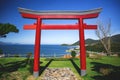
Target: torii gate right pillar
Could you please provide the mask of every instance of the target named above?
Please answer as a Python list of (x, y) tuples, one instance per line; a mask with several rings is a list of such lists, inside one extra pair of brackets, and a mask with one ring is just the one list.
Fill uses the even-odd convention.
[(79, 20), (79, 39), (80, 43), (79, 41), (80, 51), (80, 62), (81, 66), (80, 64), (81, 70), (81, 76), (87, 75), (86, 74), (86, 54), (85, 43), (84, 36), (84, 32), (83, 19), (81, 17)]

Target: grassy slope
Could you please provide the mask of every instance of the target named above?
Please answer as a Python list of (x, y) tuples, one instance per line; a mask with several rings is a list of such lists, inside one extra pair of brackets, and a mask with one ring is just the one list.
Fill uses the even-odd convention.
[(15, 57), (17, 58), (13, 57), (15, 58), (0, 58), (0, 80), (25, 80), (26, 79), (29, 74), (30, 76), (30, 73), (28, 69), (29, 68), (28, 64), (27, 66), (25, 60), (26, 62), (26, 58), (19, 58)]
[[(106, 67), (106, 65), (111, 67), (115, 69), (113, 70), (117, 70), (115, 71), (119, 70), (118, 72), (120, 72), (120, 62), (120, 58), (116, 57), (104, 57), (100, 60), (92, 60), (88, 58), (87, 59), (87, 75), (83, 77), (86, 80), (99, 80), (101, 79), (96, 79), (96, 77), (102, 77), (103, 79), (100, 80), (108, 80), (104, 78), (107, 78), (106, 77), (101, 75), (101, 73), (100, 73), (96, 70), (95, 69), (100, 67), (103, 66), (101, 67)], [(20, 76), (18, 77), (24, 79), (28, 76), (32, 75), (33, 64), (30, 64), (32, 63), (26, 65), (24, 61), (25, 61), (25, 58), (0, 58), (0, 64), (4, 65), (4, 67), (8, 69), (8, 70), (7, 71), (3, 71), (3, 72), (0, 70), (0, 74), (1, 72), (3, 73), (1, 74), (0, 75), (1, 78), (1, 75), (7, 76), (6, 73), (9, 74), (11, 74), (13, 72), (17, 72), (21, 73), (19, 75), (17, 74), (14, 76)], [(71, 68), (74, 73), (75, 73), (78, 78), (80, 78), (80, 77), (77, 71), (74, 67), (70, 60), (64, 60), (66, 61), (62, 60), (64, 61), (53, 61), (48, 65), (47, 66), (50, 68), (56, 68), (67, 67)], [(41, 58), (41, 68), (43, 68), (47, 65), (45, 64), (48, 64), (49, 61), (46, 61), (45, 58)], [(78, 68), (80, 64), (79, 60), (74, 60), (75, 63), (78, 69), (80, 68)], [(13, 77), (12, 78), (14, 77), (12, 75), (11, 77), (7, 77), (7, 80), (11, 80), (9, 78)], [(8, 71), (9, 69), (14, 69), (10, 71)], [(118, 69), (115, 67), (119, 66)], [(0, 68), (1, 69), (1, 65)], [(10, 64), (7, 64), (8, 63)]]
[[(107, 68), (112, 67), (113, 70), (115, 70), (117, 65), (118, 67), (119, 65), (119, 69), (116, 70), (120, 70), (120, 58), (116, 57), (104, 57), (100, 60), (92, 60), (88, 58), (87, 59), (87, 75), (83, 78), (86, 80), (114, 80), (112, 79), (106, 79), (106, 77), (105, 77), (101, 74), (99, 74), (101, 73), (97, 71), (100, 70), (100, 68)], [(102, 78), (103, 79), (96, 79), (95, 76), (98, 77), (98, 76)], [(79, 63), (78, 61), (77, 63)], [(118, 80), (117, 78), (116, 80)], [(120, 74), (120, 71), (119, 72)]]
[[(85, 80), (93, 80), (97, 79), (93, 77), (100, 76), (104, 79), (103, 80), (107, 77), (102, 76), (102, 74), (96, 70), (94, 69), (98, 68), (98, 69), (106, 67), (104, 68), (107, 68), (112, 67), (114, 71), (115, 70), (117, 69), (115, 69), (117, 65), (118, 66), (119, 66), (120, 69), (120, 58), (116, 57), (103, 57), (102, 59), (98, 60), (94, 60), (87, 58), (87, 75), (83, 77)], [(74, 73), (75, 73), (78, 78), (80, 78), (79, 74), (78, 73), (74, 67), (73, 66), (71, 62), (72, 61), (67, 60), (69, 61), (53, 61), (49, 66), (49, 68), (56, 68), (63, 67), (67, 67), (71, 68)], [(74, 61), (76, 64), (78, 68), (80, 65), (80, 61), (78, 60), (74, 60)], [(108, 77), (111, 76), (110, 74)]]

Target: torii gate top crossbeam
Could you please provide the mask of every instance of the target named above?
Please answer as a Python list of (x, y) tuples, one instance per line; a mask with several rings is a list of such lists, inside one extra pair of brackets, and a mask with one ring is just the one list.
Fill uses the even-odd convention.
[(55, 10), (51, 11), (37, 11), (23, 8), (19, 8), (18, 7), (19, 11), (23, 17), (28, 18), (38, 18), (38, 17), (46, 19), (71, 19), (86, 18), (93, 18), (97, 17), (100, 12), (101, 12), (102, 8), (95, 9), (91, 10), (81, 11), (53, 11)]

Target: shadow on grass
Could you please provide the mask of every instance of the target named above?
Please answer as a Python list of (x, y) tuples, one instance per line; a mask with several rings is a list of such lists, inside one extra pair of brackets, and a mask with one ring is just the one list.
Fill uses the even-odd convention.
[(80, 75), (81, 75), (80, 72), (81, 70), (80, 69), (74, 61), (73, 59), (70, 59), (71, 62), (78, 73)]
[[(39, 68), (40, 70), (39, 71), (39, 75), (41, 75), (44, 71), (50, 64), (53, 60), (54, 59), (50, 59), (48, 63), (44, 66), (40, 66)], [(31, 60), (29, 65), (31, 66), (27, 69), (29, 70), (32, 75), (33, 73), (33, 60)], [(43, 62), (40, 62), (41, 65)]]
[(26, 60), (22, 60), (22, 61), (11, 62), (3, 64), (0, 64), (0, 75), (4, 74), (3, 73), (16, 71), (20, 68), (25, 67), (27, 63)]
[(97, 71), (96, 72), (101, 74), (102, 75), (98, 75), (91, 77), (95, 80), (120, 80), (120, 66), (114, 66), (109, 64), (105, 64), (96, 62), (91, 62), (92, 65), (94, 65), (92, 68), (93, 71)]
[(52, 58), (45, 66), (40, 66), (39, 76), (40, 75), (44, 72), (44, 71), (51, 63), (53, 60)]

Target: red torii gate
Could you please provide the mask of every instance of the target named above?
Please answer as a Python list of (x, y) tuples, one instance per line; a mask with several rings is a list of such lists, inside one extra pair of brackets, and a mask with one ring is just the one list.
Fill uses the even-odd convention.
[[(40, 76), (39, 75), (39, 66), (40, 50), (41, 33), (41, 29), (48, 30), (79, 30), (79, 36), (80, 44), (79, 42), (80, 48), (80, 62), (81, 68), (80, 66), (81, 70), (81, 76), (84, 76), (86, 73), (86, 55), (85, 46), (84, 33), (84, 29), (97, 29), (97, 25), (88, 25), (84, 23), (83, 22), (84, 19), (93, 18), (99, 17), (98, 16), (102, 9), (100, 8), (92, 10), (84, 11), (35, 11), (23, 8), (18, 8), (20, 13), (21, 13), (22, 17), (27, 18), (34, 19), (38, 20), (32, 25), (24, 25), (24, 29), (27, 30), (34, 30), (35, 28), (36, 32), (35, 44), (34, 53), (34, 62), (33, 75), (36, 77)], [(42, 19), (76, 19), (78, 20), (78, 24), (68, 25), (56, 25), (42, 24)]]

